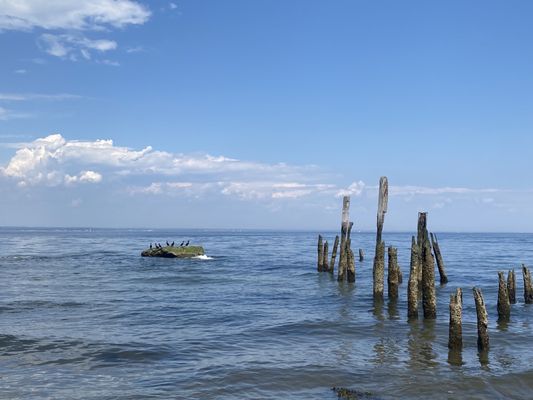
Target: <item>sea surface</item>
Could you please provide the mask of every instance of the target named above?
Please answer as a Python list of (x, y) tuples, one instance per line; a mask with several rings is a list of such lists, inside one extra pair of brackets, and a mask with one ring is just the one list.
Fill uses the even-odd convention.
[[(347, 387), (358, 391), (363, 399), (533, 399), (533, 305), (524, 305), (521, 263), (533, 264), (533, 234), (467, 234), (443, 233), (438, 235), (450, 283), (444, 286), (437, 285), (438, 317), (435, 321), (408, 322), (405, 316), (411, 233), (383, 233), (387, 245), (397, 246), (404, 279), (398, 303), (375, 304), (372, 298), (372, 264), (375, 233), (353, 233), (352, 247), (365, 249), (366, 259), (356, 263), (356, 284), (339, 284), (331, 274), (316, 272), (317, 232), (60, 229), (27, 229), (1, 228), (0, 239), (0, 399), (337, 399), (331, 387)], [(140, 257), (140, 252), (152, 242), (188, 240), (206, 247), (207, 259), (161, 259)], [(464, 347), (462, 354), (448, 354), (448, 297), (458, 286), (464, 289), (463, 331)], [(517, 304), (513, 305), (510, 323), (497, 323), (497, 271), (515, 268), (517, 279)], [(475, 309), (471, 287), (482, 288), (489, 316), (490, 350), (487, 356), (478, 354)], [(335, 232), (322, 232), (332, 247)]]

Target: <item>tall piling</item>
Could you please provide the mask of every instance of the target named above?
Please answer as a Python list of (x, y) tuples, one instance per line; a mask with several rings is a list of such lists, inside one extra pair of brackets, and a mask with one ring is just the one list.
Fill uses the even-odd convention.
[(347, 247), (346, 251), (347, 257), (347, 281), (350, 282), (355, 282), (355, 259), (354, 254), (351, 248), (351, 239), (346, 240), (346, 247)]
[(318, 252), (317, 271), (321, 272), (323, 269), (323, 239), (321, 235), (318, 235), (318, 243), (317, 248)]
[(423, 244), (425, 235), (427, 231), (427, 212), (419, 212), (418, 216), (417, 231), (417, 244), (419, 248), (418, 252), (419, 258), (419, 263), (420, 267), (418, 271), (418, 279), (420, 292), (422, 292), (422, 287), (423, 263), (422, 259), (423, 253)]
[(450, 303), (449, 308), (450, 312), (449, 327), (449, 336), (448, 345), (449, 349), (454, 350), (461, 350), (462, 348), (462, 289), (457, 287), (456, 293), (450, 295)]
[(396, 299), (398, 296), (398, 277), (397, 254), (397, 248), (390, 246), (388, 248), (388, 276), (387, 280), (388, 284), (388, 295), (389, 299)]
[(478, 338), (477, 340), (478, 350), (485, 351), (489, 349), (488, 321), (488, 317), (481, 289), (474, 287), (473, 290), (474, 298), (476, 307), (477, 321)]
[(385, 243), (382, 241), (377, 245), (373, 268), (373, 294), (375, 298), (383, 298), (384, 288), (384, 278), (385, 256)]
[(423, 305), (424, 319), (435, 319), (437, 311), (436, 303), (435, 282), (435, 270), (433, 257), (427, 231), (422, 241), (422, 295)]
[(445, 267), (440, 248), (437, 236), (432, 233), (430, 234), (431, 238), (431, 245), (432, 245), (437, 264), (438, 269), (440, 277), (440, 283), (445, 285), (448, 281), (448, 279), (445, 271)]
[(363, 249), (360, 248), (359, 251), (359, 260), (360, 262), (364, 261), (364, 253)]
[(523, 263), (522, 268), (523, 272), (524, 290), (524, 299), (526, 304), (533, 304), (533, 289), (530, 270)]
[(340, 251), (339, 263), (338, 274), (337, 280), (340, 282), (344, 281), (346, 276), (347, 263), (346, 256), (346, 240), (348, 239), (349, 225), (349, 214), (350, 200), (350, 196), (344, 196), (343, 199), (342, 217), (341, 228)]
[(328, 272), (329, 271), (329, 267), (328, 262), (329, 264), (329, 256), (328, 243), (326, 240), (323, 246), (323, 260), (322, 271)]
[(508, 271), (507, 284), (507, 288), (509, 297), (509, 301), (511, 305), (516, 303), (516, 278), (515, 274), (514, 269)]
[(408, 285), (408, 313), (407, 315), (409, 320), (418, 319), (418, 268), (419, 263), (418, 248), (415, 238), (413, 235), (412, 239), (411, 254), (410, 271)]
[(382, 235), (385, 213), (387, 212), (388, 200), (388, 181), (387, 177), (380, 177), (378, 204), (377, 220), (376, 247), (373, 268), (373, 294), (375, 298), (383, 298), (384, 284), (384, 269), (385, 245), (382, 239)]
[(328, 272), (333, 273), (336, 259), (337, 251), (339, 244), (339, 237), (340, 236), (336, 235), (334, 243), (332, 250), (332, 254), (331, 259), (329, 266)]
[(504, 272), (498, 272), (498, 278), (499, 282), (498, 289), (498, 300), (497, 304), (498, 318), (501, 321), (505, 321), (509, 320), (510, 316), (511, 308), (509, 298), (509, 294), (507, 288), (506, 280), (505, 279)]

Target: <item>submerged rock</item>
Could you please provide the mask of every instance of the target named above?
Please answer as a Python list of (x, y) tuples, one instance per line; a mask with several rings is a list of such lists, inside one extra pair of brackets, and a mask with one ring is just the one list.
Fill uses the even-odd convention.
[(183, 247), (175, 246), (164, 246), (166, 247), (148, 249), (144, 250), (141, 254), (141, 256), (146, 257), (152, 257), (175, 258), (188, 258), (192, 257), (201, 256), (205, 254), (204, 250), (202, 246), (181, 246)]

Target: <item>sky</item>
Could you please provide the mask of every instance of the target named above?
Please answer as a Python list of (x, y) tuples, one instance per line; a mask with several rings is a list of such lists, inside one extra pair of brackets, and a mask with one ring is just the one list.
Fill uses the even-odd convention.
[(255, 0), (153, 0), (0, 0), (0, 226), (303, 229), (339, 229), (343, 195), (351, 195), (351, 217), (357, 230), (375, 230), (379, 177), (387, 175), (391, 192), (384, 230), (415, 231), (418, 211), (427, 211), (431, 231), (533, 232), (533, 3), (527, 0), (508, 2), (484, 0), (434, 2), (385, 0)]

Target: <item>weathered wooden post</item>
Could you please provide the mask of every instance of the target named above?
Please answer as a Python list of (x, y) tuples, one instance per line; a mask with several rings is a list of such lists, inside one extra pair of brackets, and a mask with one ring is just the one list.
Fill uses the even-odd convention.
[(364, 261), (364, 253), (363, 249), (360, 248), (359, 251), (359, 260), (360, 262)]
[(514, 269), (513, 270), (509, 270), (507, 280), (507, 286), (510, 304), (515, 304), (516, 302), (516, 279)]
[(397, 248), (390, 246), (388, 248), (388, 276), (387, 280), (388, 284), (388, 295), (389, 299), (396, 299), (398, 296), (398, 277), (397, 254)]
[(423, 303), (424, 319), (435, 319), (437, 310), (436, 305), (435, 282), (435, 270), (433, 257), (427, 231), (426, 232), (423, 240), (422, 251), (422, 267), (423, 271), (422, 280), (422, 297)]
[(481, 290), (481, 289), (474, 287), (473, 290), (476, 308), (477, 318), (478, 338), (477, 342), (479, 351), (485, 351), (489, 349), (488, 321), (488, 318), (486, 308)]
[(396, 263), (397, 274), (398, 278), (398, 283), (401, 284), (403, 283), (403, 275), (400, 267), (398, 263)]
[(376, 248), (373, 267), (373, 296), (379, 298), (383, 298), (384, 284), (384, 269), (385, 245), (382, 239), (382, 235), (385, 213), (387, 212), (388, 198), (388, 181), (386, 177), (382, 177), (380, 178), (377, 221)]
[(504, 321), (509, 320), (511, 308), (509, 298), (509, 294), (507, 288), (504, 272), (498, 272), (499, 285), (498, 288), (498, 300), (497, 304), (498, 318), (500, 321)]
[(329, 260), (328, 261), (329, 256), (328, 243), (326, 240), (323, 246), (323, 260), (322, 271), (326, 272), (329, 271), (329, 264), (328, 266)]
[(530, 270), (527, 268), (525, 264), (523, 264), (522, 267), (523, 272), (524, 288), (524, 299), (526, 304), (533, 304), (533, 289)]
[(384, 291), (384, 278), (385, 256), (385, 244), (383, 241), (377, 244), (373, 268), (373, 293), (374, 297), (382, 299)]
[(454, 350), (462, 350), (462, 288), (457, 288), (455, 294), (450, 295), (450, 303), (449, 308), (450, 312), (449, 329), (449, 338), (448, 345), (449, 349)]
[(346, 241), (348, 237), (349, 225), (349, 214), (350, 200), (350, 196), (344, 196), (343, 199), (342, 217), (341, 228), (340, 251), (338, 274), (337, 281), (341, 282), (345, 280), (347, 267), (346, 252)]
[(346, 251), (347, 257), (347, 264), (348, 269), (347, 274), (347, 281), (350, 282), (355, 282), (355, 259), (354, 254), (351, 248), (351, 239), (346, 240), (346, 247), (347, 247)]
[(418, 247), (416, 243), (415, 237), (413, 235), (412, 239), (411, 254), (410, 271), (408, 285), (408, 320), (418, 319), (418, 272), (419, 264)]
[(331, 261), (329, 266), (329, 270), (327, 270), (331, 273), (335, 272), (334, 271), (335, 262), (337, 253), (337, 249), (339, 245), (339, 237), (340, 236), (336, 235), (332, 251)]
[(422, 287), (423, 263), (422, 259), (423, 253), (423, 245), (424, 239), (427, 229), (427, 212), (419, 212), (418, 216), (417, 233), (417, 244), (419, 248), (418, 252), (419, 258), (419, 263), (420, 267), (418, 271), (418, 279), (420, 292), (422, 292)]
[(444, 262), (441, 254), (440, 247), (439, 245), (437, 236), (432, 233), (431, 234), (431, 245), (432, 245), (436, 260), (439, 273), (440, 277), (440, 282), (441, 284), (445, 284), (449, 281), (448, 280), (445, 270)]
[(317, 271), (321, 272), (323, 268), (323, 239), (321, 235), (318, 235), (318, 246), (317, 244), (318, 252)]

